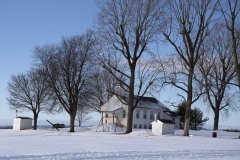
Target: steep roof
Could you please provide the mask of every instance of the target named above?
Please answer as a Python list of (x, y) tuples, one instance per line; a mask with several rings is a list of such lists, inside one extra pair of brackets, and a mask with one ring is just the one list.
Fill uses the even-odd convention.
[(153, 109), (157, 110), (160, 109), (169, 110), (167, 107), (155, 98), (153, 97), (139, 97), (135, 96), (135, 99), (139, 98), (139, 102), (136, 108), (140, 108)]
[[(140, 108), (151, 109), (155, 110), (164, 109), (166, 111), (170, 111), (166, 106), (156, 99), (157, 98), (151, 97), (136, 96), (134, 97), (135, 103), (138, 99), (139, 100), (138, 104), (136, 108)], [(114, 95), (114, 96), (110, 98), (108, 102), (107, 102), (102, 106), (101, 107), (101, 111), (110, 112), (116, 111), (117, 110), (123, 107), (124, 104), (120, 101), (122, 101), (127, 104), (128, 102), (128, 98), (125, 94), (125, 96), (120, 96), (121, 100), (118, 99), (117, 96)]]
[(145, 102), (158, 103), (159, 102), (156, 98), (152, 97), (141, 97), (143, 96), (139, 97), (135, 96), (135, 99), (139, 98), (141, 102), (142, 101)]
[(177, 113), (173, 111), (169, 110), (163, 112), (165, 112), (165, 113), (172, 117), (178, 117)]
[(161, 122), (167, 124), (176, 124), (172, 121), (167, 119), (160, 119)]

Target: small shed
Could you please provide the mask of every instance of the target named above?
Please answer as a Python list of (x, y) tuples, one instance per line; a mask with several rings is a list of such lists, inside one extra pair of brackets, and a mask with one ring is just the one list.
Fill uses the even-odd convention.
[(169, 120), (162, 119), (160, 120), (156, 120), (151, 123), (152, 125), (152, 134), (155, 135), (173, 134), (174, 134), (174, 127), (175, 123), (173, 121)]
[(18, 130), (31, 129), (32, 127), (32, 118), (26, 117), (17, 117), (13, 119), (13, 130)]

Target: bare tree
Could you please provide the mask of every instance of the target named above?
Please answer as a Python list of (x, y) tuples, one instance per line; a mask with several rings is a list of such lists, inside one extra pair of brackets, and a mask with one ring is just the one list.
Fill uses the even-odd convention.
[[(136, 79), (135, 75), (136, 67), (140, 57), (146, 56), (147, 50), (150, 44), (154, 41), (158, 34), (160, 25), (159, 22), (159, 13), (162, 9), (159, 1), (157, 0), (153, 1), (149, 0), (148, 1), (142, 0), (112, 0), (110, 1), (99, 1), (100, 11), (98, 15), (98, 29), (99, 37), (102, 47), (105, 56), (101, 55), (101, 59), (104, 68), (110, 72), (117, 80), (120, 85), (128, 94), (127, 128), (126, 133), (132, 132), (132, 123), (133, 111), (137, 103), (134, 100), (134, 90), (136, 93), (140, 93), (136, 87)], [(141, 89), (142, 93), (146, 92), (145, 90), (147, 89), (152, 82), (148, 82), (150, 83), (145, 85), (148, 86), (144, 89), (143, 84)], [(115, 62), (119, 63), (117, 66)]]
[(9, 104), (11, 109), (23, 111), (31, 111), (33, 114), (34, 125), (33, 128), (35, 131), (37, 128), (37, 123), (38, 117), (40, 112), (45, 111), (47, 110), (47, 106), (49, 98), (49, 88), (43, 73), (43, 70), (39, 69), (35, 70), (32, 70), (25, 74), (12, 75), (11, 80), (8, 84), (9, 99), (8, 97), (7, 100)]
[(89, 110), (89, 107), (85, 106), (79, 106), (77, 111), (76, 120), (78, 123), (79, 128), (82, 124), (82, 123), (91, 119), (92, 118), (88, 116), (90, 108)]
[(90, 99), (87, 103), (89, 104), (87, 104), (90, 108), (90, 110), (100, 112), (100, 108), (104, 103), (108, 101), (113, 94), (112, 94), (117, 83), (116, 79), (112, 76), (109, 72), (102, 68), (102, 66), (98, 66), (98, 67), (95, 71), (92, 78), (92, 82), (90, 88)]
[(179, 78), (174, 80), (175, 81), (168, 82), (187, 94), (186, 103), (187, 103), (185, 115), (184, 136), (189, 136), (190, 111), (192, 103), (196, 101), (198, 97), (193, 101), (193, 85), (194, 73), (195, 67), (199, 59), (202, 55), (201, 48), (205, 38), (208, 36), (211, 29), (211, 25), (216, 7), (217, 7), (217, 3), (213, 1), (209, 0), (181, 0), (183, 1), (175, 0), (171, 0), (166, 8), (166, 16), (165, 20), (166, 24), (166, 28), (163, 30), (163, 34), (167, 41), (172, 45), (175, 50), (178, 57), (181, 61), (184, 71), (181, 75), (182, 77), (186, 77), (188, 81), (183, 81)]
[(239, 87), (240, 87), (240, 65), (239, 50), (240, 52), (238, 45), (239, 47), (239, 43), (240, 37), (239, 38), (240, 32), (240, 10), (240, 1), (238, 0), (218, 0), (219, 4), (220, 4), (221, 12), (223, 16), (226, 26), (226, 27), (229, 32), (231, 36), (231, 43), (233, 58), (234, 60), (235, 70), (237, 74), (237, 78)]
[(61, 43), (56, 46), (51, 45), (40, 47), (36, 47), (35, 51), (36, 57), (44, 68), (46, 72), (46, 76), (49, 84), (52, 90), (52, 94), (54, 95), (52, 110), (63, 109), (69, 114), (70, 118), (70, 132), (74, 132), (74, 125), (75, 119), (77, 112), (78, 106), (81, 102), (85, 101), (84, 98), (87, 98), (88, 92), (88, 88), (91, 77), (92, 72), (91, 71), (94, 65), (92, 62), (93, 52), (94, 40), (92, 32), (88, 32), (80, 36), (75, 36), (68, 38), (63, 38)]
[(228, 114), (229, 109), (234, 109), (233, 103), (235, 95), (231, 86), (233, 80), (235, 76), (235, 73), (233, 59), (231, 52), (230, 42), (226, 32), (222, 31), (221, 32), (222, 28), (218, 27), (217, 28), (211, 38), (207, 42), (205, 50), (205, 56), (200, 59), (198, 67), (202, 77), (203, 81), (199, 81), (204, 88), (205, 92), (203, 100), (207, 102), (214, 113), (214, 123), (213, 130), (218, 130), (220, 111), (224, 111)]

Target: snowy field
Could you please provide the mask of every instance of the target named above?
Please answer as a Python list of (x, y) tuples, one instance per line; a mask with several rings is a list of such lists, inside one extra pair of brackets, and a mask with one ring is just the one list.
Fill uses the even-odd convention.
[[(92, 160), (96, 159), (101, 160), (110, 159), (119, 160), (184, 160), (188, 159), (207, 160), (240, 160), (240, 139), (237, 139), (240, 133), (234, 133), (218, 131), (218, 138), (211, 138), (211, 131), (191, 131), (191, 137), (183, 137), (181, 130), (175, 131), (175, 135), (153, 136), (150, 130), (139, 130), (135, 131), (130, 134), (116, 134), (113, 132), (96, 132), (96, 126), (90, 127), (76, 128), (76, 132), (70, 134), (67, 129), (53, 130), (50, 128), (44, 128), (36, 130), (37, 131), (32, 130), (14, 131), (10, 129), (0, 129), (0, 159), (9, 160), (77, 160), (88, 159)], [(110, 126), (109, 131), (113, 130)]]

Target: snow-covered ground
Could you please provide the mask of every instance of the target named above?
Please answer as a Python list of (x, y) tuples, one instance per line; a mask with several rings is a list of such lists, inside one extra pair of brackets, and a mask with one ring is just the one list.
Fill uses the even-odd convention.
[[(240, 133), (234, 133), (218, 131), (218, 138), (211, 138), (212, 131), (190, 131), (191, 136), (187, 137), (181, 136), (183, 131), (179, 130), (175, 131), (175, 135), (153, 136), (150, 130), (137, 130), (129, 134), (116, 134), (113, 132), (101, 132), (101, 127), (97, 133), (96, 130), (96, 126), (88, 127), (76, 128), (76, 132), (72, 133), (68, 132), (68, 129), (60, 129), (60, 131), (53, 130), (50, 128), (44, 128), (36, 130), (30, 130), (16, 131), (9, 129), (0, 129), (0, 159), (12, 160), (16, 159), (31, 160), (35, 160), (39, 159), (44, 160), (51, 160), (55, 159), (59, 160), (68, 159), (66, 160), (97, 159), (102, 160), (109, 159), (124, 160), (128, 159), (143, 160), (184, 160), (188, 159), (207, 160), (240, 160), (240, 139), (237, 139)], [(108, 130), (112, 131), (114, 129), (108, 126)]]

